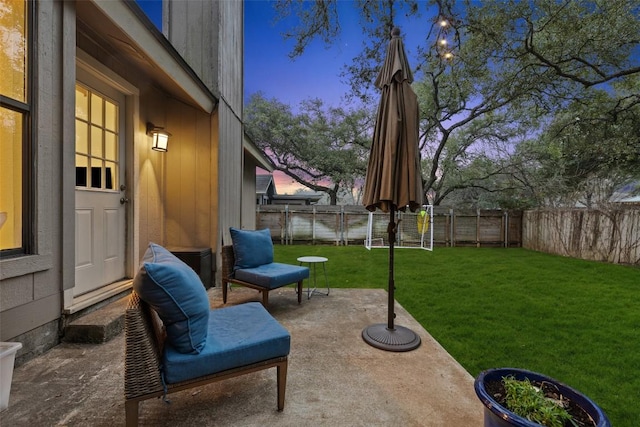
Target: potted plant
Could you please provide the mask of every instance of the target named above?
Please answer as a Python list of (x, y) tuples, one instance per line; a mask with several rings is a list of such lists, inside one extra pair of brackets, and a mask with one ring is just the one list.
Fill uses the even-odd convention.
[(477, 395), (485, 406), (484, 415), (484, 427), (506, 427), (510, 426), (525, 427), (611, 427), (610, 423), (604, 412), (590, 399), (572, 388), (556, 380), (538, 373), (514, 368), (500, 368), (483, 371), (479, 374), (475, 381), (474, 387)]

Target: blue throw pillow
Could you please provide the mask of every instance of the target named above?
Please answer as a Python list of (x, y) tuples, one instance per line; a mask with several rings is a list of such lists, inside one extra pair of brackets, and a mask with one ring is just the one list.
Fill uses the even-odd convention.
[(253, 268), (273, 262), (274, 253), (270, 230), (268, 228), (261, 230), (242, 230), (231, 227), (230, 232), (232, 240), (235, 261), (234, 270), (248, 268)]
[(145, 254), (140, 269), (133, 282), (133, 287), (136, 293), (157, 312), (164, 324), (169, 344), (182, 353), (199, 354), (206, 344), (210, 306), (207, 293), (195, 271), (164, 248), (151, 242)]

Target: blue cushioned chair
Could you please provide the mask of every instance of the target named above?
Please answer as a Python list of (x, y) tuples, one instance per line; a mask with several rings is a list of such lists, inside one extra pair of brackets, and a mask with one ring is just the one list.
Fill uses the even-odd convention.
[(249, 303), (212, 310), (210, 314), (206, 344), (199, 354), (180, 352), (168, 343), (160, 317), (150, 305), (141, 300), (137, 293), (132, 292), (125, 316), (125, 407), (127, 427), (138, 426), (138, 409), (140, 401), (165, 396), (171, 393), (274, 367), (277, 367), (277, 407), (280, 412), (284, 407), (290, 338), (288, 331), (277, 322), (259, 302)]
[(301, 303), (303, 281), (309, 277), (309, 267), (300, 266), (273, 262), (273, 246), (269, 229), (257, 230), (241, 230), (231, 227), (230, 229), (233, 245), (222, 246), (222, 281), (223, 303), (227, 303), (227, 295), (229, 284), (236, 284), (258, 290), (262, 293), (262, 303), (264, 307), (268, 307), (268, 293), (272, 290), (290, 284), (297, 283), (298, 304)]
[(257, 302), (211, 310), (207, 294), (194, 271), (161, 246), (151, 243), (145, 254), (140, 269), (135, 278), (132, 292), (125, 316), (125, 406), (127, 426), (136, 426), (138, 421), (138, 403), (143, 400), (252, 372), (273, 367), (277, 367), (278, 411), (284, 407), (288, 355), (290, 350), (290, 334)]

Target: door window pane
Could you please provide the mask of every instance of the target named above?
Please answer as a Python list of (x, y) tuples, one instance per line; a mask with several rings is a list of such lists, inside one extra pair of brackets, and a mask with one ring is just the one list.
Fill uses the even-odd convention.
[(103, 125), (103, 99), (99, 96), (94, 93), (92, 93), (90, 97), (91, 101), (91, 123), (101, 126)]
[(87, 124), (79, 120), (76, 120), (76, 152), (83, 154), (88, 154), (88, 143), (89, 137)]
[(117, 164), (113, 162), (105, 162), (105, 188), (111, 190), (116, 189), (118, 186), (117, 178), (118, 176)]
[(88, 187), (88, 157), (83, 155), (76, 155), (76, 187)]
[(92, 158), (91, 161), (91, 184), (90, 184), (92, 188), (101, 189), (102, 187), (102, 166), (103, 164), (102, 160)]
[(76, 117), (84, 121), (88, 121), (89, 108), (88, 99), (89, 95), (88, 90), (80, 86), (76, 86), (76, 107), (75, 111)]
[(117, 108), (115, 104), (105, 99), (105, 129), (113, 132), (117, 132)]
[(90, 141), (91, 153), (92, 156), (102, 158), (103, 156), (103, 143), (102, 145), (103, 130), (100, 128), (92, 125), (91, 130), (91, 137)]
[(106, 132), (104, 136), (105, 136), (105, 159), (110, 160), (117, 160), (117, 144), (116, 135), (110, 132)]

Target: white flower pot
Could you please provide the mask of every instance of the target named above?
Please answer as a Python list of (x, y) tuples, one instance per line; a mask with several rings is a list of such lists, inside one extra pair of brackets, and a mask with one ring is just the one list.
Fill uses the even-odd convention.
[(15, 356), (16, 352), (22, 347), (22, 344), (18, 342), (0, 342), (0, 411), (3, 411), (8, 408), (11, 384), (12, 380)]

